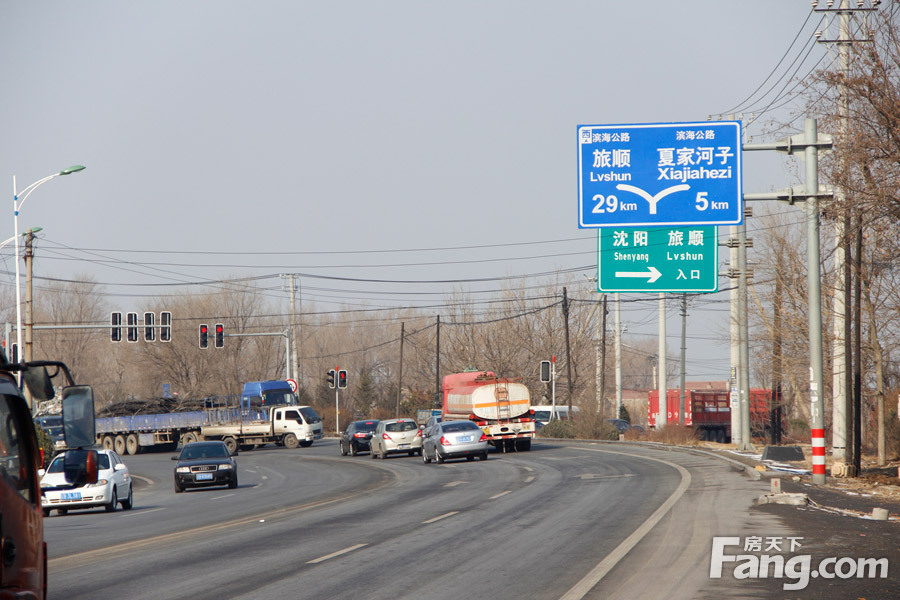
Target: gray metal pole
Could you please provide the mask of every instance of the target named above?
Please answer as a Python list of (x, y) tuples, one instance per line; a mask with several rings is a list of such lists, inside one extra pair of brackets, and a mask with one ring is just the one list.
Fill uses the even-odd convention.
[(687, 294), (682, 294), (682, 309), (681, 314), (682, 318), (681, 339), (681, 353), (680, 376), (680, 391), (679, 414), (679, 425), (684, 427), (685, 421), (685, 400), (686, 392), (685, 388), (686, 370), (686, 331), (687, 309)]
[[(808, 278), (808, 300), (810, 359), (810, 388), (813, 483), (819, 485), (825, 484), (825, 461), (824, 410), (822, 393), (824, 386), (822, 342), (821, 298), (820, 275), (820, 236), (818, 198), (814, 195), (818, 193), (818, 147), (808, 145), (805, 150), (805, 183), (806, 193), (811, 195), (806, 200)], [(806, 144), (814, 144), (818, 142), (817, 123), (815, 119), (806, 118), (804, 130)]]
[(742, 436), (740, 450), (749, 451), (753, 449), (751, 442), (750, 410), (749, 349), (748, 308), (747, 303), (748, 294), (746, 249), (747, 244), (746, 233), (746, 216), (743, 224), (738, 226), (739, 289), (739, 305), (740, 317), (739, 321), (740, 333), (740, 392), (741, 428)]
[[(733, 278), (731, 279), (730, 302), (730, 351), (731, 355), (730, 390), (731, 442), (740, 447), (743, 438), (742, 433), (740, 403), (739, 380), (738, 375), (740, 368), (740, 332), (739, 291)], [(730, 235), (729, 265), (734, 273), (738, 270), (738, 251), (735, 243), (737, 239), (737, 226), (731, 226)]]
[(615, 419), (620, 417), (622, 406), (622, 367), (621, 338), (622, 334), (620, 308), (620, 297), (619, 293), (615, 293), (615, 361), (616, 365), (615, 370), (616, 392), (616, 410)]
[(659, 293), (659, 345), (658, 372), (659, 408), (660, 415), (657, 421), (658, 427), (668, 425), (667, 381), (666, 350), (666, 325), (665, 302), (665, 293)]

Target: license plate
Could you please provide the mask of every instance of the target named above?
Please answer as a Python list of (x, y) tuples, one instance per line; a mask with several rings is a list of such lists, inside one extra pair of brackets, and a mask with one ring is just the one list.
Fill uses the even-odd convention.
[(474, 439), (473, 438), (472, 436), (461, 436), (457, 438), (459, 443), (466, 442), (470, 442)]
[(66, 501), (81, 501), (82, 497), (80, 492), (63, 492), (61, 495), (61, 500)]
[(196, 475), (196, 480), (200, 481), (205, 480), (212, 480), (213, 478), (213, 474), (211, 473), (199, 473), (197, 474)]
[(406, 449), (410, 448), (410, 444), (408, 443), (400, 443), (402, 444), (398, 444), (398, 448), (402, 449)]

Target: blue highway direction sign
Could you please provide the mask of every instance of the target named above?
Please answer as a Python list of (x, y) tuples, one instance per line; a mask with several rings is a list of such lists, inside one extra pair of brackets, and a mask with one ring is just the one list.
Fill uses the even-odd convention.
[(673, 227), (637, 227), (603, 228), (598, 230), (598, 292), (714, 292), (718, 290), (718, 251), (717, 226)]
[(602, 125), (579, 125), (578, 130), (579, 228), (623, 226), (686, 225), (738, 225), (743, 221), (741, 124), (735, 120), (691, 123)]

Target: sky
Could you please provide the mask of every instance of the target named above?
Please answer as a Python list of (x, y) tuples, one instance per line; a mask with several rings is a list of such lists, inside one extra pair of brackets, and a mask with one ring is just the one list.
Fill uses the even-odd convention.
[[(36, 276), (100, 282), (116, 310), (135, 310), (173, 294), (210, 289), (204, 282), (253, 276), (271, 299), (287, 304), (279, 273), (298, 273), (304, 310), (383, 306), (435, 306), (453, 289), (484, 290), (502, 288), (503, 280), (537, 282), (538, 275), (567, 269), (581, 282), (568, 292), (577, 299), (596, 299), (596, 230), (578, 228), (576, 127), (581, 124), (689, 122), (744, 115), (745, 141), (768, 141), (766, 121), (795, 119), (802, 104), (790, 96), (829, 52), (813, 38), (820, 21), (807, 0), (590, 2), (586, 1), (248, 1), (65, 2), (5, 2), (0, 10), (0, 186), (8, 195), (45, 176), (77, 163), (87, 170), (43, 184), (21, 207), (18, 228), (42, 227), (36, 246)], [(721, 292), (692, 300), (688, 320), (688, 379), (727, 379), (727, 292)], [(770, 191), (796, 183), (788, 158), (745, 153), (744, 192)], [(657, 335), (655, 300), (623, 294), (627, 342)], [(669, 355), (680, 351), (679, 305), (672, 300), (668, 310)], [(14, 289), (13, 251), (0, 249), (0, 292)], [(0, 239), (14, 235), (9, 203)]]

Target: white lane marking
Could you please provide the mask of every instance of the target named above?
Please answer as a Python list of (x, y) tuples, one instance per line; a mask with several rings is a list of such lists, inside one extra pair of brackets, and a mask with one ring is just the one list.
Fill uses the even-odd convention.
[(631, 551), (652, 528), (662, 520), (689, 487), (691, 482), (691, 476), (689, 471), (680, 465), (660, 459), (621, 452), (596, 449), (584, 449), (596, 452), (604, 452), (657, 462), (676, 468), (681, 475), (681, 483), (665, 502), (640, 526), (599, 563), (582, 579), (560, 597), (560, 600), (581, 600), (606, 576), (627, 553)]
[(530, 476), (525, 479), (525, 483), (529, 483), (535, 479), (535, 477), (534, 476)]
[(446, 513), (442, 515), (438, 516), (422, 522), (424, 524), (428, 524), (433, 523), (442, 519), (447, 518), (456, 514), (460, 511), (451, 511), (453, 512)]
[(234, 493), (230, 493), (222, 496), (211, 498), (211, 500), (216, 500), (225, 498), (236, 495)]
[(143, 481), (149, 485), (149, 486), (153, 486), (155, 482), (151, 479), (143, 476), (132, 474), (130, 474), (130, 477), (134, 479), (139, 479)]
[(577, 478), (584, 480), (605, 479), (616, 478), (631, 477), (636, 475), (631, 473), (619, 474), (604, 475), (589, 473), (585, 473), (585, 474), (573, 476)]
[(451, 482), (445, 483), (443, 487), (454, 487), (463, 484), (467, 483), (467, 481), (455, 481)]
[(528, 471), (534, 471), (533, 467), (525, 466), (523, 468)]
[(165, 508), (157, 508), (155, 509), (139, 510), (135, 512), (130, 510), (127, 514), (123, 514), (122, 517), (136, 516), (149, 513), (165, 510)]
[(511, 493), (511, 490), (507, 490), (490, 497), (488, 498), (491, 500), (496, 499), (508, 494)]
[(369, 544), (361, 543), (349, 547), (332, 553), (306, 562), (309, 564), (316, 564), (330, 559), (353, 551), (366, 546)]

